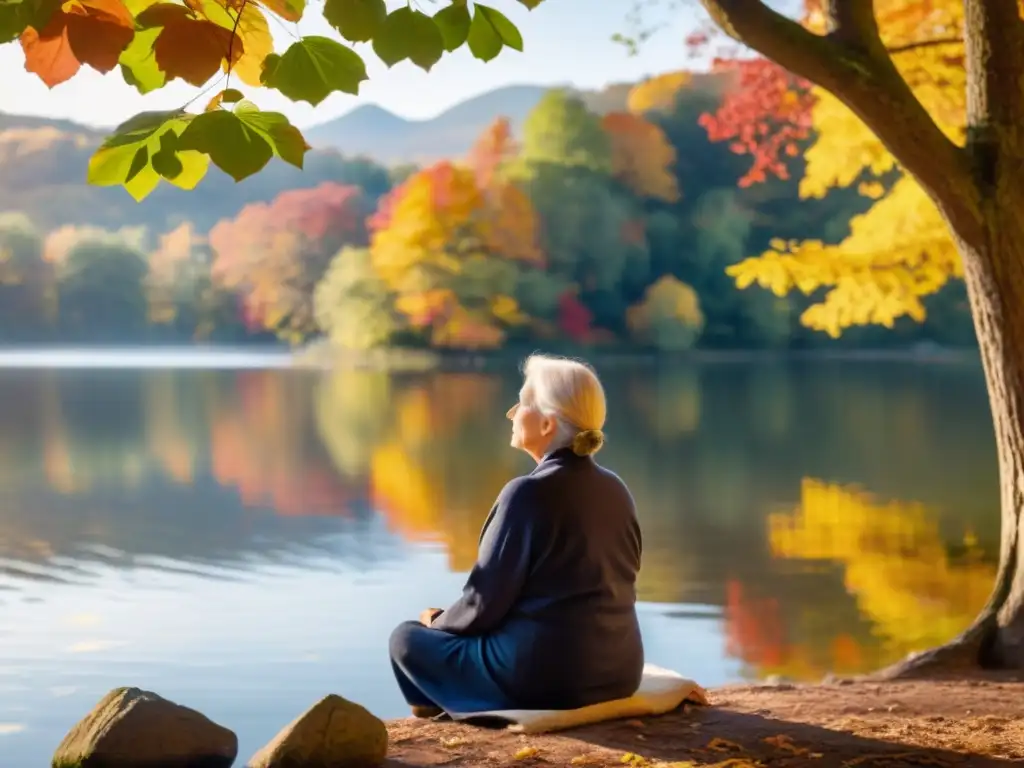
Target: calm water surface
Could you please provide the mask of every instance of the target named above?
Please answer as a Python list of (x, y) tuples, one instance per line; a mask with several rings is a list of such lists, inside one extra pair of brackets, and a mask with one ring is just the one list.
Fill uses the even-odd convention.
[[(33, 363), (0, 369), (0, 754), (4, 768), (43, 766), (68, 728), (111, 687), (136, 684), (201, 710), (239, 733), (243, 760), (294, 716), (328, 691), (354, 698), (385, 718), (405, 713), (389, 669), (385, 646), (393, 624), (455, 598), (474, 555), (480, 525), (503, 482), (530, 469), (529, 459), (510, 450), (504, 411), (515, 398), (519, 378), (466, 373), (395, 376), (364, 372), (327, 373), (236, 365), (239, 370), (163, 369), (141, 364), (133, 370), (53, 369)], [(642, 622), (649, 659), (712, 685), (779, 674), (802, 679), (866, 670), (954, 635), (984, 602), (993, 576), (998, 526), (994, 447), (981, 377), (975, 366), (807, 362), (799, 365), (755, 364), (605, 373), (612, 410), (602, 462), (622, 474), (636, 495), (646, 543), (640, 586)]]

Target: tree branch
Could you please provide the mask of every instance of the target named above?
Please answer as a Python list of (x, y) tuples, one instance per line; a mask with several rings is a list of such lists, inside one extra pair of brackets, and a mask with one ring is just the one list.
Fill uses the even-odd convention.
[[(870, 0), (829, 0), (829, 33), (825, 36), (814, 34), (796, 22), (772, 10), (760, 0), (700, 0), (713, 19), (727, 34), (797, 75), (833, 93), (873, 131), (903, 167), (923, 185), (961, 235), (970, 237), (981, 223), (979, 191), (973, 177), (969, 156), (942, 133), (895, 67), (881, 43), (873, 13), (869, 21)], [(968, 0), (968, 2), (1007, 2), (1015, 5), (1016, 0)]]
[(857, 49), (867, 53), (881, 49), (882, 45), (874, 12), (874, 0), (824, 0), (824, 10), (827, 22), (828, 36), (842, 43), (847, 47)]
[(961, 46), (964, 42), (963, 38), (958, 36), (952, 36), (954, 37), (930, 39), (887, 48), (889, 55), (895, 55), (906, 52), (932, 47), (960, 44)]
[(968, 76), (967, 110), (969, 136), (978, 142), (995, 141), (1003, 152), (1009, 151), (1018, 159), (1024, 159), (1024, 55), (1024, 27), (1019, 14), (1017, 0), (965, 0), (965, 53)]

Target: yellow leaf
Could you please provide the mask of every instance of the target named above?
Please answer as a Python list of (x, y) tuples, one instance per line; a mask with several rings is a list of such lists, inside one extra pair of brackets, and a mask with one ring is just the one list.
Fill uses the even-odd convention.
[(273, 41), (266, 16), (255, 3), (246, 3), (242, 8), (236, 32), (243, 45), (243, 54), (232, 68), (232, 73), (248, 86), (260, 87), (263, 62), (273, 51)]

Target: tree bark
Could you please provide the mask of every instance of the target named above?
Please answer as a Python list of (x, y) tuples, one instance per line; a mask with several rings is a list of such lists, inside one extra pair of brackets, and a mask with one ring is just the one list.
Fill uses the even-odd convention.
[[(999, 465), (1002, 535), (999, 567), (991, 598), (971, 627), (949, 645), (911, 658), (883, 672), (888, 677), (918, 676), (938, 672), (951, 672), (964, 665), (1024, 669), (1024, 481), (1024, 222), (1020, 219), (1024, 204), (1024, 29), (1015, 0), (965, 0), (965, 51), (968, 74), (966, 155), (970, 158), (979, 225), (961, 229), (953, 220), (948, 221), (960, 251), (990, 400)], [(936, 189), (930, 190), (935, 199), (942, 200)]]
[(1024, 207), (1024, 192), (1020, 189), (1006, 188), (983, 202), (989, 214), (984, 242), (968, 242), (955, 234), (965, 266), (965, 275), (988, 391), (996, 441), (1000, 480), (1001, 534), (1000, 560), (993, 590), (987, 603), (970, 627), (946, 645), (914, 655), (872, 676), (885, 679), (945, 676), (965, 673), (978, 668), (1024, 669), (1024, 228), (1018, 214)]

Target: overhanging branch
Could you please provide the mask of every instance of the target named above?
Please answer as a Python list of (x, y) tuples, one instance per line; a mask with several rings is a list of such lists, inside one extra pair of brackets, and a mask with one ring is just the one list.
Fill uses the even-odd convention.
[(892, 46), (887, 48), (888, 54), (893, 55), (933, 47), (937, 47), (957, 45), (963, 45), (964, 41), (962, 37), (956, 36), (951, 37), (930, 39), (918, 41), (897, 46)]
[(842, 42), (844, 46), (870, 53), (880, 51), (882, 45), (875, 17), (873, 0), (824, 0), (824, 9), (827, 21), (828, 37)]
[(881, 43), (870, 0), (830, 0), (826, 7), (829, 29), (828, 35), (817, 35), (758, 0), (700, 0), (713, 19), (727, 34), (797, 75), (833, 93), (873, 131), (904, 168), (928, 190), (963, 236), (980, 217), (978, 194), (966, 153), (946, 138), (897, 71)]
[[(968, 126), (977, 133), (983, 134), (990, 128), (999, 133), (1001, 148), (1013, 150), (1018, 159), (1024, 156), (1024, 140), (1019, 135), (1024, 116), (1024, 24), (1021, 20), (1017, 0), (965, 0), (965, 54), (969, 80), (968, 97)], [(1008, 142), (1018, 144), (1015, 148), (1007, 146)]]

